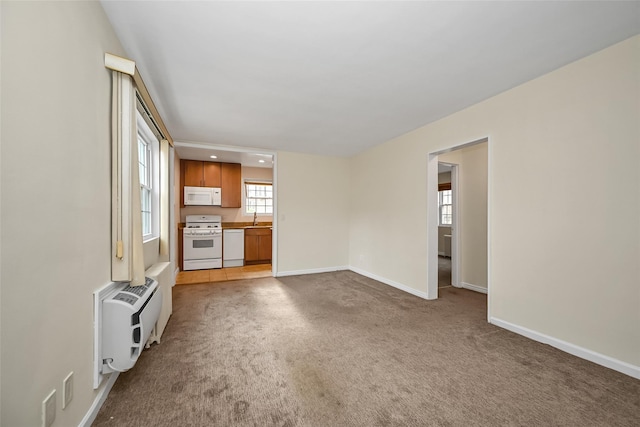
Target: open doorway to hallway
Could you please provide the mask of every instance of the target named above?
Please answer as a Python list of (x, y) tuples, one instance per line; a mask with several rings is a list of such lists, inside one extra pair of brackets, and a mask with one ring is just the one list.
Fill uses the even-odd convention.
[(443, 162), (438, 162), (438, 288), (449, 287), (453, 285), (452, 268), (452, 235), (454, 214), (456, 210), (452, 181), (452, 175), (457, 172), (457, 165)]
[[(446, 281), (450, 276), (450, 286), (460, 287), (483, 293), (488, 293), (488, 267), (489, 263), (488, 240), (488, 139), (479, 140), (437, 152), (429, 154), (428, 171), (428, 285), (427, 298), (432, 299), (438, 298), (438, 288), (449, 285)], [(440, 171), (444, 173), (450, 172), (450, 176), (446, 175), (438, 175)], [(443, 166), (450, 166), (450, 170), (446, 170)]]

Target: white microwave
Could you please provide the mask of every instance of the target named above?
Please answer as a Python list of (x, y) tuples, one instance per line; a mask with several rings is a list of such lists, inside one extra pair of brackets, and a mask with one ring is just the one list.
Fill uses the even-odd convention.
[(221, 188), (209, 187), (194, 187), (184, 186), (184, 204), (187, 205), (212, 206), (221, 206)]

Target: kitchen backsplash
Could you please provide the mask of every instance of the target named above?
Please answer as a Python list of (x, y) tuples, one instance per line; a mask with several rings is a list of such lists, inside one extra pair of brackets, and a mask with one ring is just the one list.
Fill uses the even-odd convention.
[[(213, 206), (188, 206), (181, 209), (180, 222), (186, 222), (186, 215), (220, 215), (222, 222), (253, 222), (253, 214), (243, 215), (243, 208), (224, 208)], [(272, 215), (258, 215), (258, 222), (272, 222)]]

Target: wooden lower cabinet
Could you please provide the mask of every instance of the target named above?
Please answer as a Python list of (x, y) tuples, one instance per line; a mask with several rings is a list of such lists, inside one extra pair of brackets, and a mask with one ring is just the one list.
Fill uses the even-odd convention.
[(272, 256), (272, 230), (259, 228), (255, 229), (247, 228), (249, 229), (245, 229), (245, 258), (244, 260), (246, 265), (270, 263)]

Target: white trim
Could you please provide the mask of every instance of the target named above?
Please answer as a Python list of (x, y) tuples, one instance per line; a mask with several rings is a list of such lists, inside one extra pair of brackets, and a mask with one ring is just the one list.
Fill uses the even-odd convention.
[(347, 266), (338, 266), (334, 267), (329, 267), (312, 269), (300, 270), (294, 270), (290, 271), (278, 272), (273, 275), (276, 277), (281, 277), (297, 275), (302, 275), (323, 273), (348, 270), (351, 269)]
[(473, 291), (485, 294), (489, 294), (487, 288), (465, 282), (460, 282), (460, 286), (459, 287), (467, 289)]
[(490, 323), (538, 342), (552, 346), (573, 355), (638, 379), (640, 379), (640, 366), (636, 366), (570, 343), (511, 323), (491, 316)]
[(272, 274), (275, 278), (278, 270), (278, 232), (279, 228), (278, 223), (278, 197), (277, 193), (278, 187), (277, 179), (278, 173), (278, 166), (277, 153), (273, 153), (272, 185), (273, 208), (272, 221)]
[(382, 277), (377, 275), (360, 269), (352, 266), (348, 269), (356, 273), (375, 280), (403, 291), (418, 297), (425, 299), (429, 299), (426, 292), (419, 291), (395, 281), (388, 279)]
[(492, 247), (491, 243), (492, 239), (492, 229), (491, 225), (492, 217), (492, 187), (493, 183), (492, 172), (493, 168), (492, 157), (493, 149), (492, 151), (493, 144), (491, 135), (487, 135), (487, 216), (487, 289), (487, 321), (490, 322), (492, 310), (491, 298), (492, 268)]
[(438, 154), (430, 153), (427, 159), (427, 187), (426, 191), (427, 207), (426, 217), (427, 233), (427, 282), (426, 299), (438, 299), (438, 244), (439, 236), (438, 227), (439, 221), (438, 198)]
[(202, 148), (214, 150), (226, 151), (244, 153), (258, 153), (274, 155), (274, 164), (275, 162), (275, 156), (278, 152), (273, 150), (250, 147), (244, 147), (224, 145), (212, 145), (204, 143), (185, 140), (180, 141), (174, 140), (174, 147)]
[(115, 372), (110, 374), (110, 376), (105, 385), (97, 394), (89, 410), (79, 424), (79, 427), (90, 427), (95, 420), (100, 409), (105, 401), (120, 373), (119, 372)]

